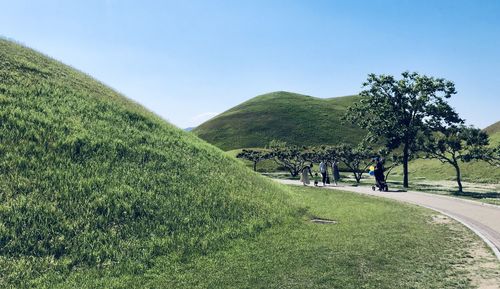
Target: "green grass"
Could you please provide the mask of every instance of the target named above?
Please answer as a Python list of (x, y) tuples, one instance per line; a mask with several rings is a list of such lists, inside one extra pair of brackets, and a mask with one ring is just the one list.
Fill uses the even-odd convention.
[[(448, 164), (444, 164), (437, 160), (433, 159), (417, 159), (409, 162), (409, 169), (410, 181), (419, 179), (423, 179), (435, 181), (442, 180), (456, 180), (456, 173), (454, 168)], [(469, 163), (464, 163), (460, 164), (461, 172), (463, 181), (475, 183), (500, 183), (500, 168), (498, 167), (492, 166), (485, 162), (471, 162)], [(402, 175), (402, 166), (394, 168), (393, 173), (396, 174)]]
[(63, 277), (71, 272), (119, 267), (121, 273), (139, 276), (155, 265), (156, 258), (163, 257), (182, 261), (220, 249), (234, 239), (253, 236), (288, 217), (296, 209), (288, 204), (289, 195), (288, 190), (252, 172), (226, 154), (189, 133), (179, 130), (143, 108), (88, 76), (36, 52), (6, 40), (0, 40), (0, 226), (0, 287), (32, 285), (31, 281), (48, 272)]
[(271, 140), (276, 139), (282, 140), (292, 144), (301, 145), (316, 145), (345, 143), (356, 143), (364, 137), (365, 132), (353, 125), (346, 125), (341, 122), (341, 118), (348, 107), (358, 100), (359, 96), (351, 96), (323, 99), (304, 95), (281, 91), (258, 96), (239, 105), (225, 112), (195, 128), (193, 132), (203, 139), (225, 150), (231, 150), (240, 148), (265, 147)]
[[(291, 218), (280, 226), (275, 226), (250, 239), (237, 239), (227, 249), (209, 253), (182, 263), (162, 256), (156, 260), (154, 266), (145, 271), (139, 279), (133, 271), (125, 274), (118, 268), (109, 267), (99, 270), (74, 271), (65, 280), (60, 276), (48, 274), (39, 280), (41, 285), (47, 283), (53, 288), (250, 288), (472, 288), (469, 278), (472, 269), (470, 253), (474, 246), (485, 247), (472, 232), (457, 224), (447, 225), (432, 223), (432, 211), (387, 200), (332, 190), (299, 187), (291, 189), (294, 202), (308, 208), (308, 215)], [(313, 215), (338, 221), (336, 225), (315, 224), (308, 221)], [(53, 280), (61, 280), (60, 284), (54, 284)], [(490, 259), (494, 260), (493, 254), (489, 252)], [(493, 272), (483, 273), (491, 277)]]
[(493, 146), (500, 145), (500, 132), (497, 132), (489, 134), (490, 145)]

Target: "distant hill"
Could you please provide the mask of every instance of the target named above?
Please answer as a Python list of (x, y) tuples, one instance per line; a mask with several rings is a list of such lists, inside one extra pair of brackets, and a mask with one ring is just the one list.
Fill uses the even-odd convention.
[(483, 129), (483, 131), (491, 135), (492, 134), (500, 132), (500, 121), (497, 122)]
[(298, 145), (312, 145), (345, 143), (356, 143), (364, 137), (366, 132), (353, 125), (342, 124), (341, 118), (348, 107), (358, 100), (360, 96), (348, 96), (324, 99), (288, 92), (280, 91), (258, 96), (230, 109), (195, 128), (193, 132), (201, 138), (225, 150), (252, 147), (264, 147), (274, 138)]
[(182, 129), (185, 131), (191, 131), (196, 127), (189, 127), (187, 128)]
[[(0, 264), (0, 288), (45, 287), (31, 280), (38, 278), (44, 282), (60, 282), (70, 273), (86, 269), (118, 268), (112, 277), (120, 279), (120, 274), (140, 274), (160, 257), (169, 258), (175, 262), (216, 250), (231, 240), (252, 236), (288, 216), (292, 209), (287, 204), (288, 189), (253, 173), (238, 161), (191, 134), (176, 128), (142, 107), (88, 76), (32, 50), (9, 41), (0, 39)], [(51, 275), (45, 279), (40, 277), (42, 273)], [(50, 289), (58, 286), (46, 285)]]
[(493, 146), (500, 145), (500, 121), (497, 122), (489, 126), (482, 130), (489, 134), (490, 140), (490, 144)]

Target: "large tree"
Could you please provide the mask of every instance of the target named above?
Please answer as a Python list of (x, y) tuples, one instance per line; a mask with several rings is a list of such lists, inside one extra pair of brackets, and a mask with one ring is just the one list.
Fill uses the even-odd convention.
[(365, 142), (362, 142), (355, 147), (345, 144), (341, 144), (335, 147), (336, 157), (342, 162), (351, 170), (355, 178), (357, 184), (359, 184), (362, 177), (363, 173), (367, 171), (368, 167), (372, 164), (371, 160), (373, 155), (372, 149), (368, 147)]
[(239, 158), (245, 159), (251, 161), (253, 164), (253, 170), (256, 171), (258, 162), (269, 159), (272, 157), (271, 153), (268, 151), (262, 150), (248, 149), (244, 149), (239, 153), (238, 153), (236, 157)]
[(307, 153), (305, 147), (300, 147), (293, 145), (289, 145), (285, 142), (282, 141), (272, 140), (269, 145), (270, 155), (278, 165), (287, 169), (290, 173), (293, 178), (298, 175), (300, 171), (304, 168), (305, 164), (309, 161), (310, 157)]
[(456, 93), (454, 83), (441, 78), (430, 77), (416, 73), (404, 72), (401, 79), (396, 79), (392, 76), (369, 74), (367, 81), (363, 84), (364, 90), (360, 93), (362, 99), (349, 108), (345, 118), (350, 121), (368, 130), (371, 137), (384, 141), (387, 148), (392, 151), (399, 148), (402, 150), (403, 182), (404, 187), (408, 187), (408, 162), (412, 153), (418, 151), (416, 139), (420, 133), (463, 122), (446, 100)]
[(435, 158), (444, 163), (448, 163), (454, 167), (456, 172), (456, 179), (458, 186), (458, 191), (460, 194), (463, 190), (461, 178), (460, 162), (466, 162), (482, 160), (494, 165), (498, 164), (498, 159), (495, 155), (497, 152), (492, 148), (488, 147), (489, 140), (487, 134), (479, 129), (462, 125), (460, 126), (454, 126), (446, 128), (438, 132), (435, 132), (421, 141), (422, 150), (426, 153), (428, 157)]

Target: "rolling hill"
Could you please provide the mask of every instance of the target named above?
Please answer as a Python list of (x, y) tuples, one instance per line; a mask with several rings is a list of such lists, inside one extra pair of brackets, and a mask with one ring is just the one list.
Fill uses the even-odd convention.
[(500, 121), (497, 122), (489, 126), (482, 130), (485, 131), (489, 136), (491, 145), (500, 145)]
[[(231, 240), (254, 235), (287, 217), (294, 207), (287, 205), (288, 190), (248, 170), (239, 162), (191, 134), (174, 127), (140, 106), (88, 76), (39, 53), (10, 41), (0, 39), (0, 265), (0, 287), (42, 287), (43, 282), (56, 282), (71, 272), (89, 268), (111, 268), (121, 266), (119, 271), (139, 275), (161, 256), (175, 260), (188, 260), (192, 256), (215, 250)], [(41, 272), (56, 272), (47, 281)]]
[(491, 134), (497, 133), (500, 132), (500, 121), (497, 122), (483, 129), (486, 133)]
[(356, 143), (364, 137), (365, 132), (355, 126), (343, 124), (341, 118), (352, 103), (358, 100), (359, 96), (350, 96), (324, 99), (288, 92), (280, 91), (258, 96), (230, 109), (195, 128), (193, 132), (201, 138), (225, 150), (254, 147), (264, 147), (274, 138), (298, 145), (336, 144), (341, 142)]

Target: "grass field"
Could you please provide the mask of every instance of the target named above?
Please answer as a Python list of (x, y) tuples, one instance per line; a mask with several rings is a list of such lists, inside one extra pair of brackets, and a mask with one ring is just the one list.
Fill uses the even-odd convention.
[[(422, 180), (422, 179), (435, 181), (440, 180), (456, 180), (456, 173), (453, 167), (448, 164), (444, 164), (437, 160), (421, 159), (410, 161), (409, 167), (410, 181), (415, 180)], [(500, 183), (500, 167), (492, 166), (484, 162), (471, 162), (469, 163), (464, 163), (460, 164), (463, 181), (475, 183)], [(402, 175), (402, 166), (394, 168), (393, 173), (395, 175)]]
[(201, 138), (225, 150), (231, 150), (240, 148), (265, 147), (271, 140), (276, 139), (299, 145), (316, 145), (345, 143), (356, 143), (364, 137), (365, 132), (355, 126), (343, 124), (341, 118), (348, 107), (358, 100), (359, 96), (350, 96), (324, 99), (287, 92), (274, 92), (253, 98), (219, 115), (195, 128), (193, 132)]
[[(473, 288), (481, 282), (500, 282), (499, 267), (493, 255), (477, 237), (460, 225), (450, 220), (436, 218), (435, 214), (428, 210), (391, 201), (335, 191), (310, 188), (291, 188), (293, 201), (308, 209), (304, 215), (291, 218), (279, 226), (274, 226), (251, 239), (238, 239), (225, 249), (213, 252), (182, 262), (176, 259), (161, 257), (155, 260), (154, 264), (139, 277), (133, 272), (124, 272), (114, 265), (98, 270), (73, 271), (66, 280), (62, 276), (49, 274), (40, 279), (38, 284), (50, 284), (51, 288), (259, 288)], [(334, 225), (315, 224), (308, 221), (312, 216), (331, 219), (339, 222)], [(62, 282), (55, 285), (54, 279)]]

